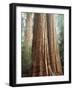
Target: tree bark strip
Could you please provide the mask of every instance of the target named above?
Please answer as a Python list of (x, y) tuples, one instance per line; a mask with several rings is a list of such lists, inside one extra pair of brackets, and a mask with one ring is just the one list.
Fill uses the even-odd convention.
[(50, 49), (50, 59), (52, 70), (55, 75), (61, 75), (62, 73), (62, 69), (61, 62), (60, 58), (59, 51), (57, 44), (56, 30), (55, 23), (55, 19), (53, 14), (49, 14), (48, 16), (47, 14), (47, 28), (48, 32), (47, 30), (48, 34), (48, 41)]
[[(46, 76), (50, 74), (51, 74), (51, 73), (48, 67), (48, 60), (50, 63), (49, 57), (48, 45), (47, 30), (47, 26), (46, 22), (47, 24), (46, 18), (46, 14), (42, 14), (36, 13), (38, 14), (35, 14), (34, 20), (34, 24), (33, 37), (33, 41), (32, 46), (33, 44), (32, 49), (32, 68), (33, 68), (32, 72), (32, 76), (38, 76), (36, 75), (40, 76), (44, 76), (45, 75)], [(50, 64), (49, 65), (49, 66), (51, 70)]]

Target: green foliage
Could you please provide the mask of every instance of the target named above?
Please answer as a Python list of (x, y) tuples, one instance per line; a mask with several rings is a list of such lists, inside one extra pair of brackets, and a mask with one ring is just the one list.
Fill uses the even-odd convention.
[[(58, 43), (60, 52), (60, 56), (62, 64), (63, 67), (64, 68), (64, 15), (62, 14), (58, 14), (56, 17), (57, 25), (57, 29), (58, 39)], [(63, 70), (64, 70), (64, 69), (63, 69)]]
[(25, 69), (27, 69), (31, 67), (31, 47), (27, 47), (24, 43), (24, 45), (22, 45), (22, 64)]

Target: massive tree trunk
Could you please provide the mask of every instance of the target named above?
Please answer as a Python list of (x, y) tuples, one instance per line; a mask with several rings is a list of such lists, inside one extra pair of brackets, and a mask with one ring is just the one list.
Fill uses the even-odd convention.
[(47, 30), (47, 25), (46, 14), (37, 14), (39, 13), (35, 14), (34, 19), (34, 24), (33, 35), (32, 50), (32, 76), (47, 76), (52, 74), (52, 72), (50, 64), (50, 60), (49, 49), (48, 45)]
[(52, 70), (55, 75), (59, 75), (63, 74), (62, 71), (61, 61), (59, 53), (58, 45), (57, 40), (57, 39), (56, 35), (57, 37), (56, 32), (56, 27), (55, 22), (56, 24), (55, 19), (53, 14), (49, 14), (49, 16), (47, 13), (47, 28), (48, 38), (48, 42), (50, 55), (50, 61)]

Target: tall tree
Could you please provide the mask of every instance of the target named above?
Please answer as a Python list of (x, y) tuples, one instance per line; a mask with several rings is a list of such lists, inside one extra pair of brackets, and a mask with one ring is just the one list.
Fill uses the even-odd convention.
[(24, 38), (26, 46), (28, 47), (32, 46), (32, 32), (33, 20), (33, 14), (31, 13), (27, 13), (26, 20), (26, 30), (24, 32), (25, 38)]
[(33, 35), (32, 50), (32, 76), (42, 76), (46, 75), (44, 76), (51, 75), (52, 74), (52, 70), (50, 64), (50, 60), (49, 49), (48, 45), (47, 30), (47, 23), (46, 14), (44, 14), (36, 13), (34, 17), (34, 24)]
[(47, 26), (48, 38), (48, 42), (50, 55), (51, 69), (52, 67), (53, 74), (58, 75), (64, 74), (62, 72), (62, 70), (61, 61), (59, 51), (57, 40), (56, 29), (56, 27), (55, 22), (56, 24), (55, 20), (55, 16), (52, 14), (47, 14)]
[(22, 75), (25, 76), (29, 76), (30, 72), (29, 74), (31, 65), (32, 61), (31, 58), (31, 54), (32, 40), (32, 31), (33, 27), (32, 29), (33, 25), (33, 14), (31, 13), (24, 13), (24, 17), (25, 15), (26, 17), (24, 24), (25, 25), (24, 32), (24, 44), (22, 50)]

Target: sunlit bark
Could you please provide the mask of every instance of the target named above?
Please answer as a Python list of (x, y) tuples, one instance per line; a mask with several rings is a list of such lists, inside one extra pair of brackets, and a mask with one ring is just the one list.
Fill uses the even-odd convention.
[(34, 23), (33, 36), (32, 51), (32, 76), (47, 76), (52, 74), (52, 71), (50, 65), (50, 59), (49, 56), (50, 58), (49, 53), (48, 45), (47, 30), (47, 20), (46, 22), (47, 18), (46, 20), (46, 14), (35, 14), (34, 19)]
[(47, 14), (47, 26), (48, 40), (49, 50), (50, 54), (50, 58), (51, 66), (52, 70), (55, 75), (59, 75), (63, 74), (62, 71), (61, 61), (60, 56), (58, 45), (57, 41), (56, 28), (55, 22), (56, 24), (55, 20), (55, 16), (52, 14)]

